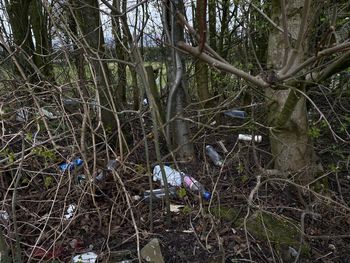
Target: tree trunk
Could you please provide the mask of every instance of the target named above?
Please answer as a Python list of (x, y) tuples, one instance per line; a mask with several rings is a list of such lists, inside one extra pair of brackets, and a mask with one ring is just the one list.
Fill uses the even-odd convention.
[[(127, 56), (124, 51), (123, 46), (127, 46), (126, 37), (123, 35), (119, 19), (113, 19), (112, 21), (114, 40), (115, 38), (115, 48), (117, 59), (123, 61), (127, 60)], [(122, 105), (126, 106), (127, 102), (126, 91), (127, 82), (126, 71), (126, 64), (124, 63), (118, 62), (117, 73), (118, 71), (118, 78), (117, 82), (116, 95)], [(113, 0), (113, 5), (117, 10), (121, 10), (122, 12), (126, 12), (126, 0), (120, 1), (122, 0)], [(112, 11), (112, 15), (115, 15), (115, 12)]]
[(208, 81), (208, 67), (206, 63), (200, 60), (198, 60), (195, 64), (195, 75), (197, 86), (197, 92), (199, 99), (201, 102), (202, 108), (205, 108), (211, 104), (207, 101), (210, 97)]
[(33, 58), (36, 65), (40, 70), (40, 71), (45, 78), (50, 81), (54, 81), (54, 75), (52, 66), (49, 55), (51, 46), (49, 36), (49, 30), (47, 24), (47, 15), (42, 5), (41, 1), (37, 0), (32, 0), (30, 6), (29, 10), (30, 14), (30, 21), (35, 41), (35, 53), (33, 54)]
[[(301, 93), (291, 89), (283, 90), (275, 90), (268, 88), (265, 93), (267, 99), (268, 119), (269, 126), (275, 127), (270, 132), (271, 151), (273, 156), (275, 169), (285, 172), (291, 171), (296, 172), (300, 171), (298, 178), (299, 183), (309, 183), (314, 177), (316, 169), (315, 160), (315, 156), (312, 142), (308, 135), (308, 123), (305, 97)], [(276, 29), (270, 33), (268, 45), (268, 65), (270, 69), (278, 70), (282, 68), (284, 56), (284, 45), (283, 34)], [(293, 39), (297, 38), (301, 22), (301, 14), (304, 1), (289, 1), (286, 10), (287, 18), (287, 28)], [(278, 25), (282, 25), (280, 20), (281, 12), (278, 1), (274, 1), (273, 12), (272, 17)], [(297, 60), (302, 61), (305, 50), (300, 50)], [(303, 87), (299, 84), (293, 88), (304, 92)]]
[[(208, 81), (209, 83), (208, 69), (208, 65), (204, 62), (200, 60), (197, 60), (195, 64), (195, 77), (197, 85), (197, 92), (202, 108), (206, 108), (209, 104), (207, 100), (210, 98), (209, 88)], [(207, 25), (206, 20), (206, 8), (203, 3), (200, 3), (203, 1), (197, 1), (197, 6), (196, 15), (194, 23), (195, 28), (200, 28), (200, 31), (204, 31), (205, 32), (200, 32), (205, 39), (201, 39), (200, 41), (207, 41), (206, 36), (207, 28), (206, 30)], [(202, 43), (199, 44), (202, 45)]]
[[(172, 59), (167, 70), (171, 69), (173, 71), (169, 71), (170, 85), (171, 86), (168, 99), (167, 112), (167, 116), (166, 120), (169, 121), (176, 115), (175, 121), (172, 123), (168, 123), (167, 132), (168, 142), (172, 144), (172, 149), (169, 150), (177, 149), (176, 154), (179, 159), (186, 161), (194, 159), (194, 149), (189, 137), (190, 134), (188, 124), (184, 119), (184, 106), (186, 103), (186, 97), (184, 81), (185, 64), (178, 51), (176, 50), (172, 50)], [(182, 0), (176, 0), (172, 3), (168, 3), (172, 11), (168, 16), (170, 23), (166, 22), (169, 26), (169, 32), (173, 41), (173, 45), (175, 46), (177, 42), (184, 39), (182, 26), (177, 21), (174, 5), (181, 12), (183, 13), (184, 7)]]
[(99, 5), (97, 0), (81, 0), (73, 3), (76, 6), (72, 6), (77, 18), (77, 24), (83, 40), (83, 43), (88, 53), (88, 56), (91, 58), (90, 63), (93, 70), (95, 85), (99, 92), (102, 115), (102, 121), (106, 127), (110, 127), (114, 131), (117, 127), (116, 120), (114, 115), (109, 109), (113, 109), (113, 103), (117, 107), (111, 93), (110, 82), (110, 72), (106, 63), (101, 60), (104, 59), (105, 45), (101, 21), (99, 11)]
[[(16, 57), (19, 62), (22, 69), (28, 78), (29, 82), (37, 82), (38, 79), (36, 73), (35, 75), (35, 70), (31, 64), (30, 59), (33, 55), (34, 45), (32, 39), (32, 35), (30, 29), (29, 18), (29, 6), (31, 1), (30, 0), (26, 1), (11, 1), (6, 5), (6, 9), (9, 16), (9, 20), (11, 27), (13, 35), (13, 41), (16, 46), (16, 50), (18, 47), (18, 52), (15, 53)], [(17, 69), (14, 71), (18, 73)]]

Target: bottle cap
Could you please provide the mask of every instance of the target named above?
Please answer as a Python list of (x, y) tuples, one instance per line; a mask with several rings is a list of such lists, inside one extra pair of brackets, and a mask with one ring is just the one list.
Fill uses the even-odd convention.
[(74, 163), (77, 165), (75, 166), (79, 166), (82, 165), (84, 161), (81, 159), (79, 158), (74, 161)]
[(203, 191), (202, 197), (205, 199), (203, 200), (209, 201), (211, 198), (211, 193), (207, 191), (206, 191), (204, 193)]

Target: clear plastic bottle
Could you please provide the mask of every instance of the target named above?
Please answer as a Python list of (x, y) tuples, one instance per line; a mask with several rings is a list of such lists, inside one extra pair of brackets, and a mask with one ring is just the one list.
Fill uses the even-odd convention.
[(233, 118), (238, 118), (242, 119), (246, 118), (247, 115), (245, 111), (237, 110), (231, 110), (224, 112), (224, 114)]
[(208, 201), (211, 197), (211, 193), (209, 191), (205, 190), (204, 186), (195, 179), (193, 177), (186, 175), (184, 175), (183, 178), (183, 186), (188, 189), (196, 193), (199, 193), (204, 199)]
[(215, 149), (210, 145), (206, 145), (206, 152), (207, 154), (214, 164), (215, 165), (221, 167), (223, 164), (222, 158), (221, 157)]
[[(161, 189), (153, 189), (152, 194), (154, 195), (151, 195), (151, 191), (150, 190), (146, 190), (143, 195), (143, 201), (149, 202), (148, 201), (151, 199), (156, 201), (162, 199), (165, 195), (165, 189), (163, 188), (159, 188)], [(176, 196), (176, 188), (174, 187), (170, 187), (168, 188), (169, 192), (169, 196)]]

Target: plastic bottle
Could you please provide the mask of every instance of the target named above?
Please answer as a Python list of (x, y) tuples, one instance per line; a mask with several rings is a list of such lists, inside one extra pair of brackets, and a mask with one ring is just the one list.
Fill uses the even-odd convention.
[[(156, 200), (161, 199), (165, 196), (165, 189), (163, 188), (159, 188), (161, 189), (153, 189), (152, 193), (154, 194), (152, 196), (150, 190), (146, 190), (143, 195), (143, 201), (149, 201), (152, 197), (152, 200)], [(169, 192), (169, 196), (176, 196), (176, 188), (174, 187), (170, 187), (168, 188)]]
[[(184, 173), (179, 172), (175, 170), (170, 167), (166, 166), (164, 166), (164, 170), (166, 175), (168, 184), (172, 186), (178, 187), (181, 186), (182, 182), (182, 178), (184, 175)], [(160, 181), (162, 186), (164, 186), (164, 181), (163, 181), (161, 169), (159, 165), (156, 165), (153, 170), (153, 181)]]
[(207, 154), (214, 164), (215, 165), (221, 167), (223, 164), (222, 158), (221, 157), (215, 149), (210, 145), (206, 145), (206, 152)]
[(246, 114), (247, 115), (245, 111), (237, 110), (232, 110), (224, 112), (225, 115), (235, 118), (240, 118), (242, 119), (246, 118)]
[[(247, 141), (252, 141), (253, 137), (252, 135), (243, 134), (239, 134), (238, 136), (238, 140)], [(260, 135), (255, 135), (254, 137), (254, 141), (259, 143), (260, 142), (262, 141), (262, 136)]]
[(70, 170), (70, 171), (82, 165), (84, 161), (82, 159), (78, 158), (76, 159), (71, 162), (67, 163), (68, 162), (64, 162), (60, 164), (59, 165), (59, 169), (62, 171)]
[(108, 168), (106, 169), (111, 171), (117, 168), (118, 164), (118, 160), (116, 159), (111, 159), (113, 160), (109, 160), (106, 167)]
[(201, 195), (204, 199), (208, 201), (211, 197), (211, 193), (210, 192), (205, 190), (204, 186), (195, 179), (193, 177), (186, 175), (184, 175), (183, 178), (183, 186), (188, 189), (194, 192), (201, 194)]

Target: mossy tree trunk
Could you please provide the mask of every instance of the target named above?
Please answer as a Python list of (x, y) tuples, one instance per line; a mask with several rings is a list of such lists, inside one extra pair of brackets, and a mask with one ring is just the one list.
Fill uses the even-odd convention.
[[(308, 122), (305, 97), (300, 93), (305, 91), (302, 83), (297, 83), (291, 88), (283, 90), (277, 90), (268, 88), (265, 93), (267, 99), (268, 119), (269, 126), (275, 127), (270, 132), (271, 151), (274, 158), (274, 168), (284, 172), (290, 171), (295, 172), (300, 171), (299, 182), (304, 183), (310, 182), (314, 178), (315, 166), (315, 156), (312, 142), (308, 135)], [(285, 48), (283, 34), (275, 28), (270, 34), (268, 44), (268, 67), (276, 71), (282, 69), (284, 62), (284, 54)], [(286, 10), (288, 31), (291, 36), (291, 45), (297, 39), (301, 22), (304, 0), (289, 1)], [(272, 18), (276, 23), (282, 27), (280, 1), (273, 1)], [(296, 56), (296, 61), (302, 61), (306, 46), (305, 43)]]

